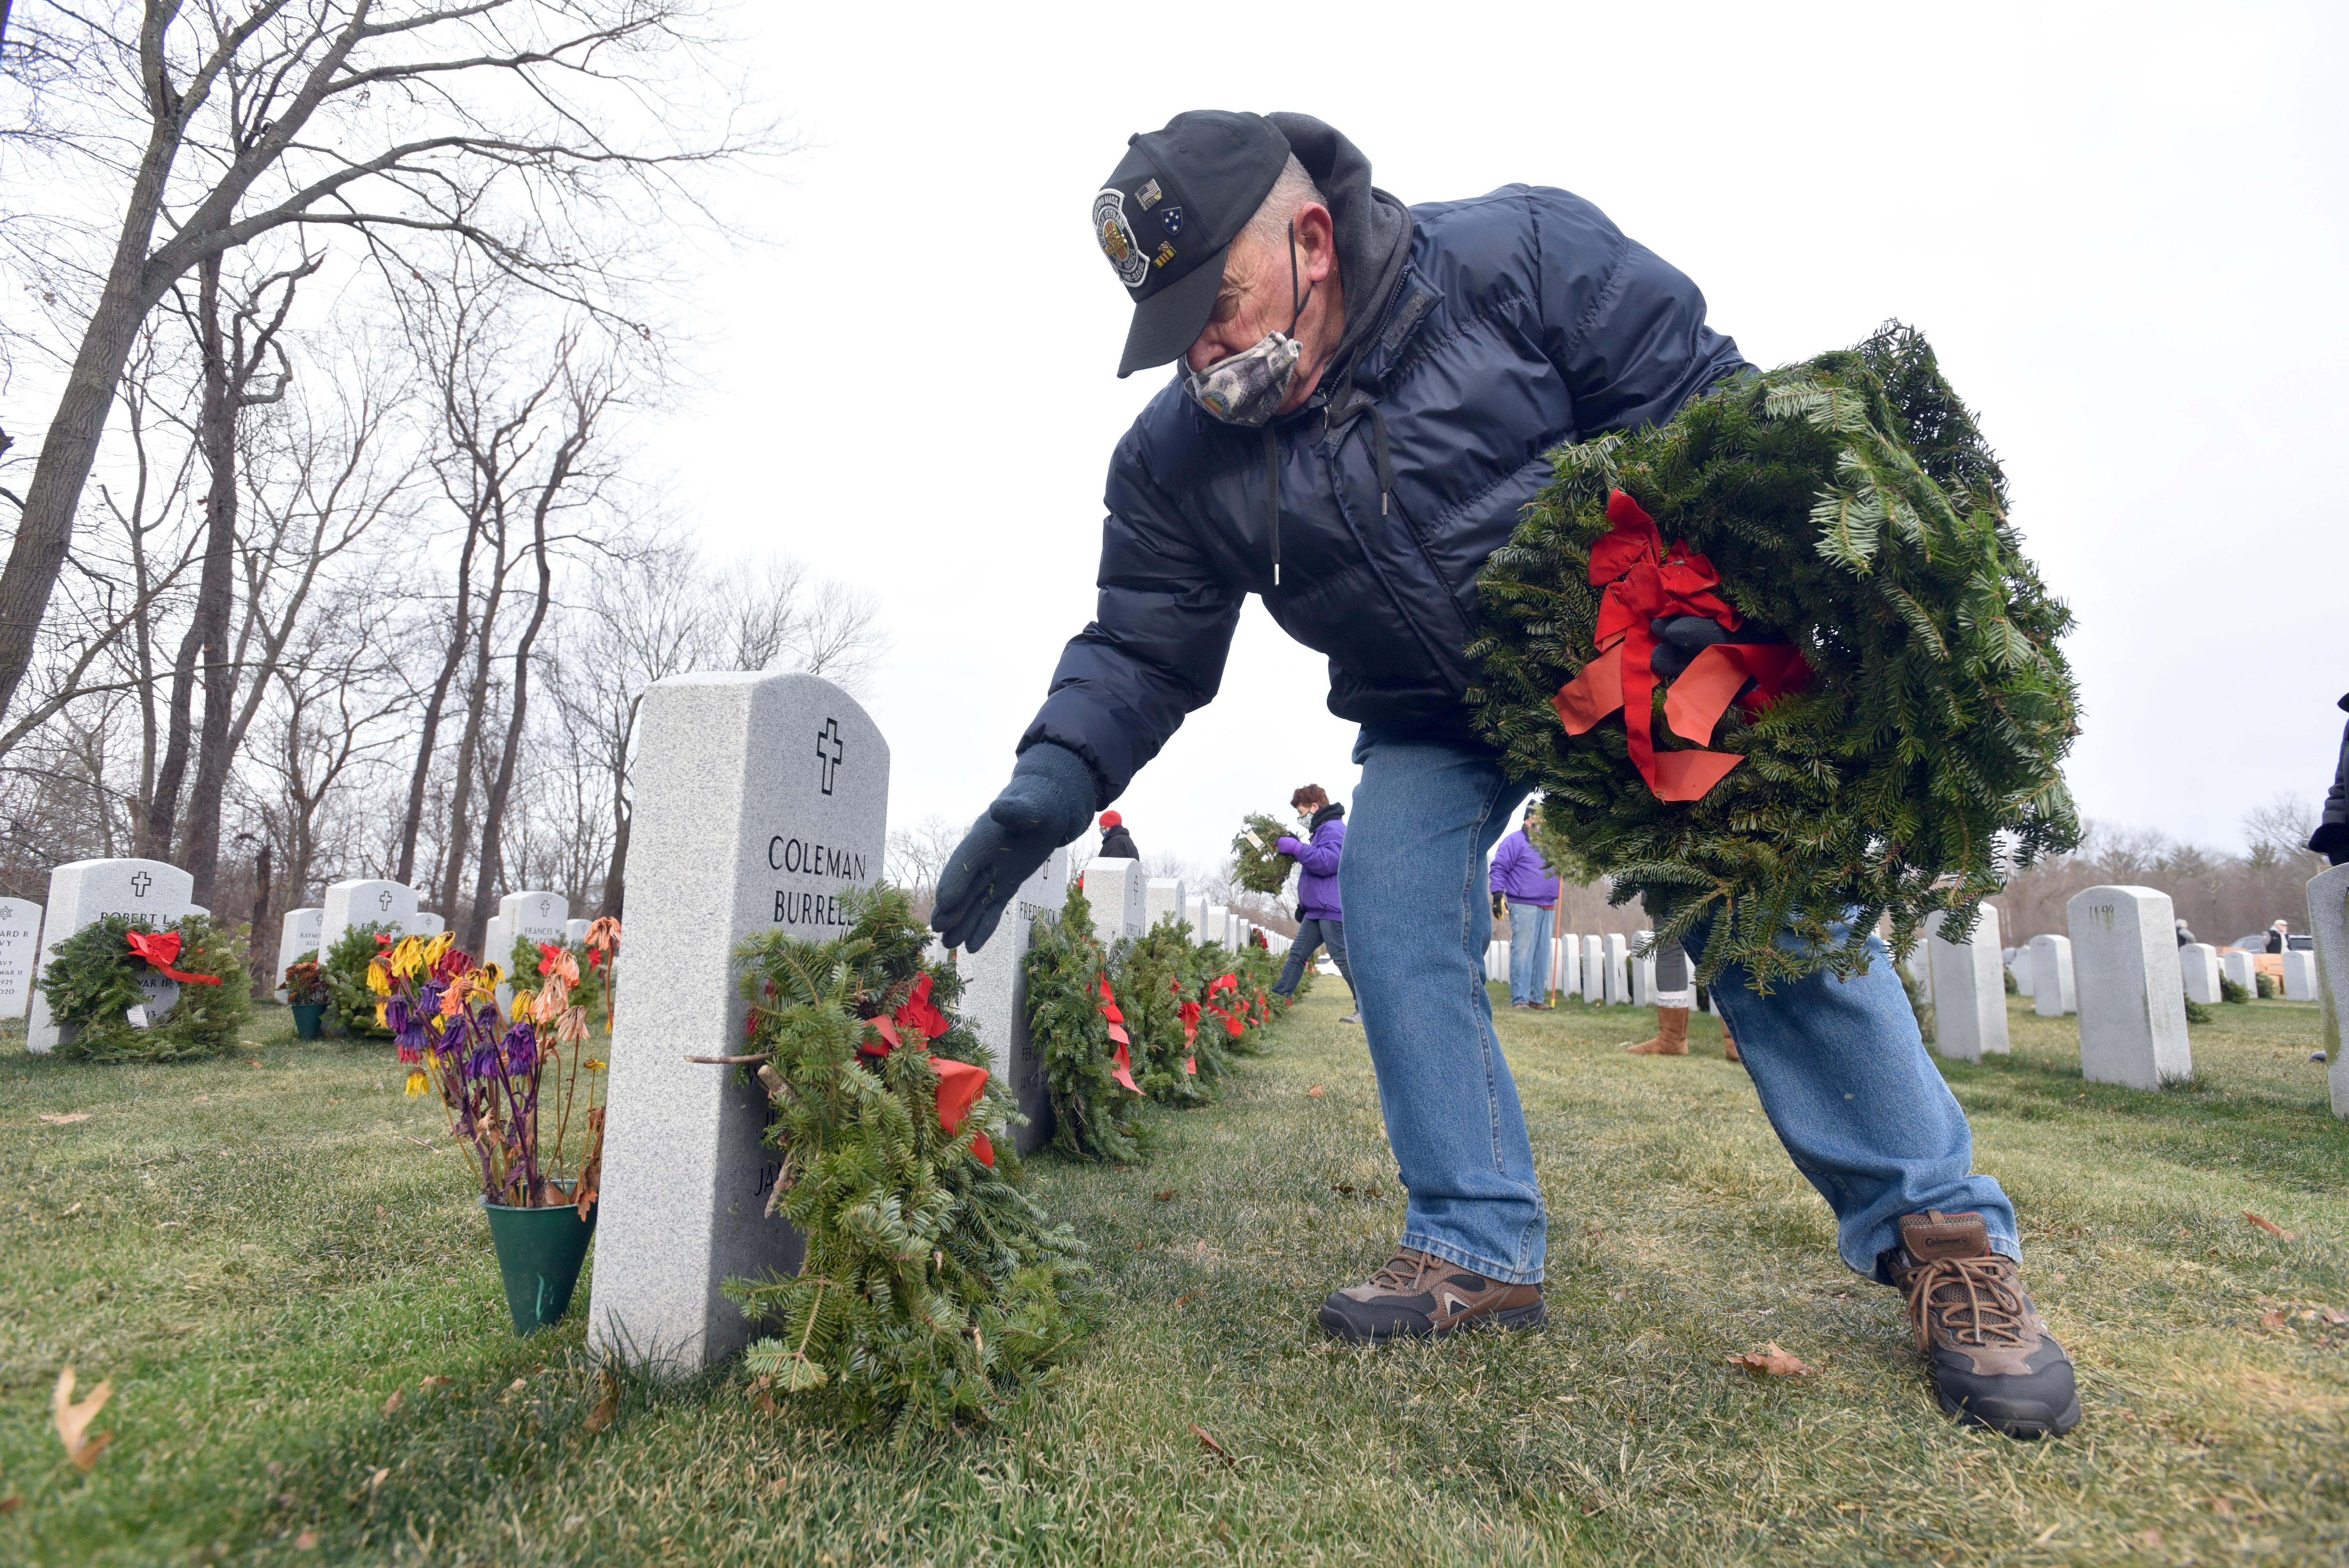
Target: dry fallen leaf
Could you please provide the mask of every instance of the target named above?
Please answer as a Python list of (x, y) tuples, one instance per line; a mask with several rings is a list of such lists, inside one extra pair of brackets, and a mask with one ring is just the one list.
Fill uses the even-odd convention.
[(4, 1499), (0, 1499), (0, 1516), (10, 1515), (22, 1506), (23, 1501), (21, 1494), (13, 1494)]
[(368, 1490), (372, 1491), (379, 1488), (389, 1476), (390, 1470), (388, 1467), (376, 1469), (368, 1482)]
[(1325, 1097), (1326, 1090), (1323, 1086), (1318, 1084), (1309, 1088), (1306, 1093), (1308, 1098), (1318, 1099)]
[(2323, 1309), (2323, 1319), (2330, 1325), (2338, 1326), (2349, 1325), (2349, 1315), (2335, 1307), (2327, 1306)]
[(297, 1550), (305, 1551), (315, 1550), (317, 1544), (317, 1536), (313, 1531), (304, 1531), (296, 1536), (295, 1544)]
[(1180, 1308), (1196, 1298), (1202, 1293), (1193, 1292), (1177, 1297), (1173, 1304), (1174, 1307)]
[(2289, 1241), (2296, 1239), (2295, 1234), (2283, 1229), (2274, 1222), (2249, 1210), (2245, 1210), (2242, 1216), (2255, 1227), (2281, 1240)]
[(378, 1204), (375, 1208), (375, 1216), (379, 1222), (388, 1218), (388, 1212), (385, 1207)]
[(2223, 1495), (2213, 1499), (2210, 1505), (2212, 1513), (2220, 1519), (2233, 1519), (2234, 1511), (2230, 1501)]
[(1203, 1448), (1222, 1460), (1229, 1468), (1237, 1469), (1237, 1460), (1223, 1446), (1200, 1426), (1193, 1423), (1188, 1429)]
[(618, 1378), (607, 1368), (601, 1375), (605, 1394), (585, 1418), (584, 1425), (590, 1433), (600, 1432), (610, 1425), (616, 1416), (620, 1389)]
[(2158, 1549), (2164, 1544), (2162, 1532), (2158, 1529), (2147, 1529), (2138, 1537), (2146, 1546)]
[(110, 1379), (103, 1381), (85, 1398), (78, 1402), (72, 1399), (77, 1377), (70, 1364), (61, 1370), (53, 1393), (53, 1422), (69, 1460), (84, 1472), (90, 1470), (113, 1435), (104, 1432), (90, 1439), (86, 1430), (108, 1401), (111, 1394)]
[(449, 1386), (453, 1380), (452, 1377), (446, 1375), (432, 1375), (420, 1379), (419, 1391), (430, 1391)]
[(1164, 1190), (1154, 1194), (1154, 1201), (1162, 1202), (1172, 1201), (1177, 1194), (1175, 1190)]
[(91, 1113), (84, 1112), (68, 1113), (39, 1113), (38, 1118), (40, 1121), (55, 1125), (69, 1125), (91, 1119)]
[(395, 1389), (383, 1405), (383, 1415), (388, 1418), (396, 1415), (404, 1404), (404, 1392)]
[(1733, 1355), (1726, 1358), (1728, 1364), (1741, 1367), (1752, 1373), (1773, 1376), (1809, 1376), (1816, 1370), (1784, 1350), (1775, 1342), (1770, 1342), (1766, 1353), (1751, 1352)]
[(2283, 1328), (2286, 1319), (2286, 1315), (2282, 1309), (2271, 1309), (2263, 1315), (2261, 1321), (2263, 1327), (2276, 1329)]
[(523, 1390), (526, 1386), (526, 1379), (519, 1377), (509, 1386), (507, 1392), (511, 1394)]

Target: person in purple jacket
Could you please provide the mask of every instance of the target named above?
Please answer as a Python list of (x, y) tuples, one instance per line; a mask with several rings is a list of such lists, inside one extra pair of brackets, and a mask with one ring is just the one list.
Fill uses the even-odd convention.
[(1520, 1008), (1546, 1009), (1553, 918), (1561, 886), (1530, 842), (1527, 831), (1538, 820), (1538, 804), (1527, 806), (1521, 828), (1502, 841), (1492, 861), (1488, 883), (1496, 917), (1506, 901), (1511, 937), (1509, 971), (1512, 1006)]
[[(1297, 859), (1300, 868), (1297, 916), (1299, 925), (1274, 994), (1285, 997), (1293, 994), (1317, 948), (1325, 944), (1350, 992), (1355, 989), (1345, 942), (1339, 870), (1345, 833), (1343, 805), (1331, 802), (1320, 786), (1309, 784), (1293, 792), (1290, 805), (1306, 822), (1307, 840), (1285, 835), (1277, 841), (1276, 850)], [(1340, 1022), (1361, 1024), (1359, 1006)]]

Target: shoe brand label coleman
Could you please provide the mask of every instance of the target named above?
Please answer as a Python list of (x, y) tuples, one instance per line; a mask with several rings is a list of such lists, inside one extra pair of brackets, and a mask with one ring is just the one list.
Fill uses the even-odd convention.
[[(767, 842), (765, 853), (768, 869), (798, 880), (796, 885), (775, 887), (772, 923), (817, 938), (851, 923), (837, 897), (844, 885), (869, 885), (874, 877), (864, 851), (824, 841), (821, 827), (775, 834)], [(855, 764), (837, 720), (829, 717), (815, 733), (813, 764), (808, 773), (814, 815), (830, 816), (835, 801), (844, 802), (855, 788)]]

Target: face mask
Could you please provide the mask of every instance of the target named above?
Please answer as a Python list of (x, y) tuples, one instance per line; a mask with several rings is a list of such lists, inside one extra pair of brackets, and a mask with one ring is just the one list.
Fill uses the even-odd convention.
[(1211, 416), (1229, 425), (1253, 428), (1264, 426), (1288, 397), (1302, 352), (1302, 346), (1291, 336), (1312, 290), (1309, 284), (1299, 297), (1293, 223), (1289, 227), (1293, 312), (1289, 333), (1273, 332), (1249, 349), (1219, 361), (1204, 372), (1189, 374), (1185, 384), (1188, 395)]

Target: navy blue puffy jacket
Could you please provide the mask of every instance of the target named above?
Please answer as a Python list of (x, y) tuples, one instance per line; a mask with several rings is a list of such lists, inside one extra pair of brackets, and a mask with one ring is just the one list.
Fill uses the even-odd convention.
[[(1593, 204), (1561, 190), (1514, 185), (1474, 200), (1412, 207), (1411, 262), (1379, 310), (1381, 325), (1333, 409), (1331, 387), (1264, 432), (1224, 426), (1197, 408), (1171, 380), (1121, 439), (1109, 470), (1096, 619), (1065, 646), (1048, 697), (1019, 746), (1048, 739), (1083, 756), (1099, 778), (1102, 807), (1118, 796), (1190, 712), (1215, 697), (1245, 595), (1256, 592), (1284, 631), (1330, 657), (1331, 712), (1388, 733), (1470, 739), (1463, 693), (1472, 676), (1464, 650), (1477, 618), (1475, 578), (1551, 473), (1544, 454), (1561, 444), (1668, 419), (1692, 397), (1744, 366), (1733, 341), (1706, 325), (1703, 295), (1686, 275), (1620, 232)], [(1269, 458), (1278, 467), (1279, 580), (1275, 581)]]

